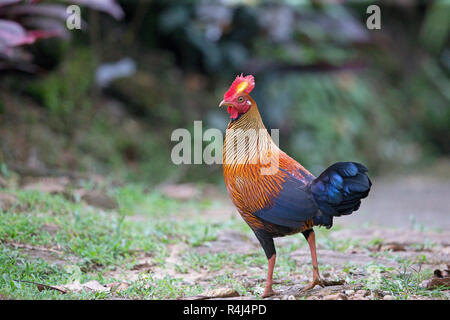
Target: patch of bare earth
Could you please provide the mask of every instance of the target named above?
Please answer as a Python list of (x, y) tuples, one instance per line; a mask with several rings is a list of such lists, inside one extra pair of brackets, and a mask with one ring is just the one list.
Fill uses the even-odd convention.
[(250, 237), (246, 235), (236, 231), (232, 230), (225, 230), (220, 233), (215, 241), (211, 241), (196, 247), (192, 249), (200, 254), (213, 253), (218, 253), (225, 252), (241, 254), (251, 254), (256, 253), (260, 249), (259, 244), (255, 237)]
[[(345, 230), (332, 233), (330, 239), (338, 241), (344, 239), (360, 240), (360, 244), (342, 252), (323, 248), (319, 245), (318, 250), (319, 264), (328, 268), (322, 274), (323, 278), (330, 280), (342, 280), (346, 278), (343, 268), (350, 265), (360, 271), (352, 273), (353, 279), (362, 279), (368, 276), (364, 268), (369, 264), (373, 263), (401, 270), (401, 261), (408, 259), (416, 263), (415, 267), (434, 269), (450, 264), (450, 242), (450, 232), (437, 233), (429, 232), (385, 230), (375, 229), (365, 229), (363, 230)], [(300, 292), (312, 276), (310, 250), (306, 247), (290, 253), (290, 258), (294, 260), (299, 268), (300, 273), (281, 279), (274, 279), (279, 294), (268, 299), (300, 299), (298, 298), (341, 300), (354, 299), (358, 300), (381, 299), (389, 300), (394, 298), (387, 292), (377, 291), (371, 292), (362, 290), (362, 286), (345, 283), (324, 288), (318, 287), (306, 292)], [(220, 234), (216, 240), (192, 249), (201, 254), (224, 252), (230, 252), (244, 254), (262, 254), (257, 240), (232, 230), (226, 230)], [(235, 270), (235, 279), (240, 279), (244, 286), (255, 289), (255, 295), (243, 297), (230, 297), (226, 299), (253, 299), (264, 285), (266, 265), (260, 267), (245, 270)], [(280, 246), (291, 241), (302, 241), (294, 237), (277, 240), (277, 244)], [(376, 245), (369, 245), (373, 238), (382, 239), (382, 243), (378, 241)], [(410, 299), (429, 299), (424, 297), (410, 295)], [(206, 273), (203, 281), (208, 278)], [(254, 278), (259, 275), (259, 279)]]
[[(176, 266), (184, 264), (182, 255), (192, 250), (201, 255), (224, 252), (253, 255), (263, 255), (262, 249), (255, 238), (233, 230), (222, 230), (216, 239), (193, 248), (183, 243), (167, 246), (168, 254), (163, 267), (154, 264), (151, 255), (142, 255), (131, 270), (117, 270), (107, 274), (123, 281), (128, 282), (138, 280), (140, 273), (149, 273), (156, 278), (162, 278), (166, 276), (182, 279), (186, 285), (199, 285), (205, 289), (204, 293), (198, 296), (179, 298), (186, 299), (255, 299), (260, 295), (265, 283), (266, 264), (257, 267), (237, 268), (230, 266), (225, 270), (209, 271), (205, 268), (199, 268), (200, 271), (191, 269), (183, 272)], [(344, 239), (358, 240), (359, 245), (350, 248), (343, 252), (326, 249), (319, 244), (318, 249), (319, 264), (327, 268), (322, 273), (323, 278), (336, 281), (345, 279), (347, 275), (343, 271), (344, 266), (360, 267), (357, 272), (352, 273), (353, 279), (365, 279), (368, 275), (363, 269), (370, 263), (379, 264), (399, 270), (401, 263), (396, 261), (407, 259), (420, 261), (421, 268), (435, 269), (450, 264), (450, 232), (435, 233), (401, 230), (361, 229), (336, 231), (330, 234), (331, 241), (338, 241)], [(323, 288), (317, 287), (304, 293), (300, 290), (312, 279), (310, 250), (306, 247), (290, 252), (289, 257), (294, 260), (298, 268), (294, 274), (280, 278), (273, 279), (279, 294), (268, 299), (305, 299), (345, 300), (393, 299), (390, 293), (377, 290), (373, 292), (362, 290), (362, 285), (344, 283)], [(211, 295), (216, 291), (207, 290), (218, 276), (230, 272), (252, 295), (240, 296), (226, 288), (217, 287), (218, 296)], [(295, 236), (275, 240), (278, 247), (297, 241), (305, 241)], [(410, 299), (428, 299), (430, 298), (410, 295)], [(375, 245), (370, 245), (370, 241), (375, 238), (380, 240)], [(230, 296), (220, 296), (228, 291)], [(390, 255), (395, 255), (395, 259), (386, 257)]]

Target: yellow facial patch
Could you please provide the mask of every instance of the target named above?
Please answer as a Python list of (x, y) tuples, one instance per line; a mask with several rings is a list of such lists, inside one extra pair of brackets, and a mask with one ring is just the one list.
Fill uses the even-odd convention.
[(239, 84), (236, 89), (236, 94), (243, 92), (248, 86), (250, 84), (246, 81), (244, 81), (240, 83)]
[(241, 75), (236, 77), (232, 84), (224, 96), (224, 100), (228, 100), (233, 99), (237, 95), (243, 92), (247, 93), (248, 94), (252, 91), (255, 85), (254, 78), (251, 74), (245, 77), (244, 78), (242, 74)]

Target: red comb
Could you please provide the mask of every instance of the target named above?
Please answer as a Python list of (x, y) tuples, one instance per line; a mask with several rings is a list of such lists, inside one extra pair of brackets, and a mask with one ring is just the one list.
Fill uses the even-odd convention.
[(228, 90), (225, 94), (224, 97), (225, 101), (230, 99), (236, 94), (239, 87), (243, 82), (247, 82), (247, 86), (241, 91), (248, 94), (252, 91), (255, 85), (254, 76), (250, 75), (243, 77), (242, 73), (239, 77), (238, 75)]

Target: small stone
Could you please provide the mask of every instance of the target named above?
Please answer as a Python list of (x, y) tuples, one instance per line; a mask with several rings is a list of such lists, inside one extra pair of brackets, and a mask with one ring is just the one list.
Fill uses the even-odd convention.
[(383, 298), (383, 300), (393, 300), (393, 297), (390, 295), (385, 295)]
[(216, 289), (207, 291), (201, 295), (203, 295), (209, 297), (218, 298), (233, 297), (237, 297), (240, 295), (239, 294), (236, 290), (229, 288), (218, 288)]
[(307, 300), (319, 300), (319, 298), (315, 296), (310, 296), (305, 299)]
[(344, 293), (348, 296), (353, 295), (355, 292), (355, 290), (345, 290)]
[(324, 296), (323, 299), (324, 300), (348, 300), (347, 296), (345, 294), (339, 293), (338, 294), (328, 295)]

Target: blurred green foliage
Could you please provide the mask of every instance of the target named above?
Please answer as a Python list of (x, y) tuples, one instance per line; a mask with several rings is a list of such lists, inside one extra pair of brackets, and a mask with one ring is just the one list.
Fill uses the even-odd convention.
[(90, 50), (85, 48), (76, 48), (69, 56), (66, 63), (55, 71), (37, 80), (30, 83), (26, 91), (30, 95), (43, 107), (46, 108), (51, 116), (64, 117), (69, 117), (72, 113), (89, 106), (89, 93), (93, 85), (94, 63), (92, 55)]
[[(368, 31), (365, 25), (367, 1), (328, 5), (313, 1), (282, 1), (278, 2), (254, 1), (249, 6), (237, 1), (230, 5), (219, 2), (191, 1), (120, 1), (126, 17), (120, 24), (107, 16), (88, 12), (89, 29), (87, 33), (76, 32), (68, 48), (60, 47), (61, 54), (47, 55), (38, 50), (35, 63), (43, 67), (53, 66), (46, 75), (32, 77), (20, 75), (9, 78), (0, 88), (4, 118), (0, 120), (0, 128), (10, 117), (27, 124), (25, 117), (12, 115), (16, 99), (9, 99), (10, 95), (31, 97), (33, 102), (24, 107), (40, 110), (40, 124), (48, 127), (40, 144), (47, 144), (52, 131), (58, 135), (59, 142), (53, 146), (53, 152), (40, 152), (42, 162), (53, 166), (92, 171), (156, 183), (166, 180), (221, 180), (221, 166), (174, 166), (170, 160), (171, 132), (180, 126), (192, 130), (193, 120), (203, 120), (206, 127), (226, 128), (228, 115), (218, 110), (217, 105), (236, 74), (251, 73), (256, 76), (256, 87), (252, 94), (257, 102), (267, 128), (280, 128), (280, 146), (316, 174), (325, 167), (336, 161), (363, 161), (372, 172), (387, 173), (401, 167), (412, 167), (449, 154), (450, 118), (450, 83), (448, 77), (450, 68), (448, 6), (439, 1), (404, 6), (380, 3), (382, 14), (382, 30)], [(132, 57), (138, 67), (135, 75), (118, 78), (102, 89), (95, 82), (95, 70), (101, 63), (117, 61), (124, 57)], [(3, 151), (14, 145), (14, 137), (4, 139)], [(23, 156), (16, 150), (13, 159), (25, 159), (27, 152)], [(39, 145), (39, 136), (33, 135), (33, 144), (43, 150)]]

